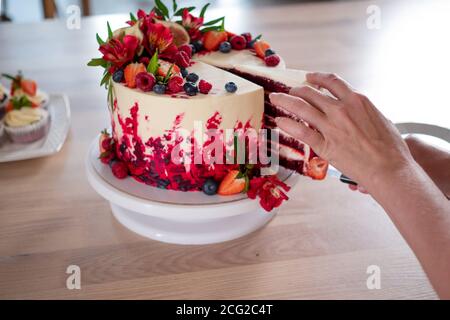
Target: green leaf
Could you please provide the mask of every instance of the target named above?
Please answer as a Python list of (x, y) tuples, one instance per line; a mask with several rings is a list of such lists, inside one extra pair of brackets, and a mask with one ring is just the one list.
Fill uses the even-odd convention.
[(109, 80), (110, 80), (111, 76), (112, 75), (108, 72), (109, 73), (106, 73), (103, 77), (101, 81), (100, 86), (106, 85)]
[(156, 50), (156, 51), (149, 62), (148, 66), (147, 67), (147, 71), (150, 73), (155, 75), (157, 71), (159, 66), (158, 59), (158, 50)]
[(24, 95), (19, 97), (14, 97), (11, 99), (11, 103), (12, 103), (14, 109), (18, 110), (22, 108), (23, 107), (31, 107), (32, 105), (31, 101), (29, 100), (27, 96)]
[(255, 41), (255, 42), (259, 40), (262, 36), (261, 34), (257, 36), (251, 41)]
[(130, 20), (134, 22), (138, 21), (137, 20), (137, 19), (134, 15), (134, 14), (130, 12)]
[(247, 192), (249, 189), (250, 180), (248, 176), (245, 176), (245, 186), (242, 192), (243, 193), (247, 193)]
[(201, 29), (201, 32), (204, 33), (210, 31), (223, 31), (223, 27), (220, 25), (218, 26), (212, 26)]
[(168, 9), (161, 0), (155, 0), (155, 3), (158, 9), (162, 12), (164, 17), (169, 18), (169, 11)]
[(210, 3), (208, 3), (201, 9), (200, 16), (202, 18), (203, 18), (208, 7), (209, 7)]
[(215, 19), (210, 21), (203, 24), (203, 26), (210, 26), (215, 24), (219, 22), (224, 22), (222, 21), (226, 18), (224, 17), (220, 17), (222, 18)]
[(97, 32), (96, 37), (97, 41), (99, 45), (103, 45), (105, 42), (105, 40), (104, 42), (98, 34)]
[(107, 62), (101, 58), (94, 58), (90, 60), (87, 65), (90, 66), (94, 67), (99, 66), (106, 67)]
[(163, 80), (163, 83), (167, 83), (170, 78), (174, 64), (171, 64), (167, 73)]
[(177, 7), (177, 3), (176, 0), (173, 0), (173, 11), (176, 12), (178, 5)]
[(164, 15), (161, 11), (161, 10), (156, 7), (154, 7), (153, 10), (157, 15), (163, 17), (164, 19)]
[(181, 8), (175, 12), (174, 16), (182, 16), (184, 9), (187, 9), (189, 13), (190, 12), (193, 11), (195, 8), (195, 6), (193, 6), (189, 7)]
[(11, 80), (14, 81), (16, 80), (16, 77), (8, 74), (3, 73), (2, 76)]
[(108, 40), (111, 39), (112, 39), (113, 35), (113, 33), (110, 26), (109, 22), (107, 22), (108, 36)]

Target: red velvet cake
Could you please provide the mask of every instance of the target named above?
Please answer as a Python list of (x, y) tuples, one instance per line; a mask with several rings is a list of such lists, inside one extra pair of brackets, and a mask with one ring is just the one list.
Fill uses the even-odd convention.
[[(97, 39), (102, 57), (91, 60), (88, 65), (104, 67), (102, 83), (108, 90), (108, 103), (110, 108), (112, 133), (102, 132), (100, 139), (100, 161), (110, 165), (115, 176), (122, 179), (131, 176), (138, 181), (151, 186), (178, 191), (202, 191), (209, 195), (228, 195), (244, 192), (251, 198), (259, 197), (262, 207), (268, 211), (280, 205), (287, 197), (285, 193), (289, 188), (274, 175), (262, 175), (261, 169), (269, 165), (259, 158), (255, 161), (253, 156), (261, 155), (262, 146), (267, 146), (267, 141), (261, 138), (262, 129), (275, 129), (274, 118), (278, 116), (292, 116), (278, 106), (272, 105), (268, 99), (268, 92), (289, 92), (290, 88), (304, 83), (304, 75), (302, 71), (286, 69), (284, 62), (260, 36), (254, 37), (249, 33), (236, 34), (224, 29), (225, 17), (206, 22), (204, 17), (208, 4), (201, 8), (198, 18), (193, 15), (192, 7), (181, 8), (174, 2), (173, 12), (159, 0), (150, 14), (139, 10), (136, 16), (130, 14), (129, 26), (112, 31), (108, 23), (108, 39), (103, 41), (97, 34)], [(316, 156), (309, 146), (281, 131), (278, 143), (271, 142), (271, 148), (278, 148), (280, 165), (317, 179), (324, 178), (328, 164)]]

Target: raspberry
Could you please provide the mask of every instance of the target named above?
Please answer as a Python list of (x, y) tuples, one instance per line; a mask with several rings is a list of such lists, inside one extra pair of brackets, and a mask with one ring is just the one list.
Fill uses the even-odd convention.
[(148, 92), (152, 90), (156, 82), (154, 75), (147, 72), (141, 72), (136, 75), (136, 86), (140, 89), (145, 92)]
[(231, 37), (230, 42), (232, 46), (233, 49), (237, 50), (241, 50), (246, 48), (247, 44), (246, 38), (243, 38), (245, 37), (238, 35), (234, 35), (236, 36)]
[(208, 94), (211, 89), (212, 89), (212, 85), (208, 82), (202, 79), (200, 81), (198, 86), (200, 93), (204, 94)]
[(115, 177), (119, 179), (123, 179), (127, 177), (128, 175), (128, 169), (124, 162), (118, 161), (117, 161), (112, 164), (112, 171)]
[(175, 62), (179, 67), (183, 67), (184, 68), (188, 67), (190, 62), (190, 58), (188, 54), (184, 51), (179, 51), (179, 52), (175, 54)]
[(274, 54), (275, 55), (271, 55), (264, 58), (265, 64), (268, 66), (277, 66), (280, 62), (280, 57), (278, 55)]
[(180, 52), (181, 51), (184, 51), (188, 56), (190, 58), (192, 57), (192, 53), (193, 54), (191, 45), (185, 44), (186, 45), (182, 45), (178, 48)]
[(173, 76), (169, 81), (167, 86), (169, 91), (172, 93), (177, 93), (183, 90), (183, 78), (179, 76)]
[(243, 36), (246, 40), (248, 44), (252, 39), (251, 33), (247, 32), (246, 33), (242, 33), (241, 36)]
[(109, 150), (100, 154), (100, 160), (103, 164), (107, 164), (112, 160), (115, 158), (115, 153), (113, 151)]

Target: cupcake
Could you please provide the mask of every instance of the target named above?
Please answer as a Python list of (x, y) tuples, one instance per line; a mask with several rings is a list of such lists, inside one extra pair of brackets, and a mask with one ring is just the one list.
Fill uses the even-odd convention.
[(37, 84), (34, 80), (25, 78), (20, 71), (16, 76), (5, 74), (2, 75), (12, 81), (11, 82), (11, 98), (23, 99), (27, 99), (33, 107), (45, 107), (47, 104), (49, 99), (47, 94), (37, 88)]
[(0, 84), (0, 121), (4, 116), (6, 111), (6, 107), (8, 100), (8, 94), (6, 88)]
[(38, 140), (45, 136), (48, 128), (49, 120), (49, 115), (48, 111), (42, 108), (35, 108), (28, 106), (17, 108), (8, 111), (4, 119), (4, 130), (13, 142), (20, 143), (26, 143)]

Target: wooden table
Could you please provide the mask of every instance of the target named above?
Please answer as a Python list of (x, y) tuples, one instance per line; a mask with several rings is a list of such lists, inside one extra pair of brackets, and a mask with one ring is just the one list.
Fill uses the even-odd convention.
[[(84, 66), (90, 58), (97, 55), (94, 33), (106, 34), (106, 18), (117, 28), (125, 16), (84, 18), (80, 30), (67, 30), (64, 21), (0, 26), (0, 71), (12, 73), (19, 69), (38, 81), (40, 86), (50, 92), (66, 92), (70, 98), (73, 118), (70, 134), (61, 152), (51, 157), (5, 164), (0, 164), (0, 298), (82, 298), (157, 299), (162, 298), (237, 299), (284, 298), (353, 299), (372, 298), (395, 299), (437, 298), (417, 261), (384, 212), (370, 197), (352, 192), (332, 177), (321, 183), (303, 179), (277, 217), (263, 229), (238, 240), (209, 246), (176, 246), (148, 240), (132, 233), (115, 221), (108, 205), (88, 184), (83, 162), (89, 143), (102, 128), (108, 126), (106, 92), (98, 86), (100, 71)], [(290, 67), (327, 70), (339, 73), (372, 98), (394, 121), (423, 121), (449, 126), (449, 117), (443, 116), (448, 104), (449, 45), (444, 33), (450, 23), (443, 14), (446, 3), (430, 1), (408, 5), (401, 1), (378, 2), (381, 8), (382, 26), (379, 31), (366, 28), (366, 8), (371, 1), (327, 3), (256, 8), (252, 11), (235, 9), (231, 14), (237, 19), (228, 21), (231, 30), (261, 32), (285, 59)], [(66, 268), (73, 264), (81, 267), (81, 290), (66, 290)], [(378, 265), (381, 269), (381, 290), (368, 290), (366, 285), (368, 265)]]

